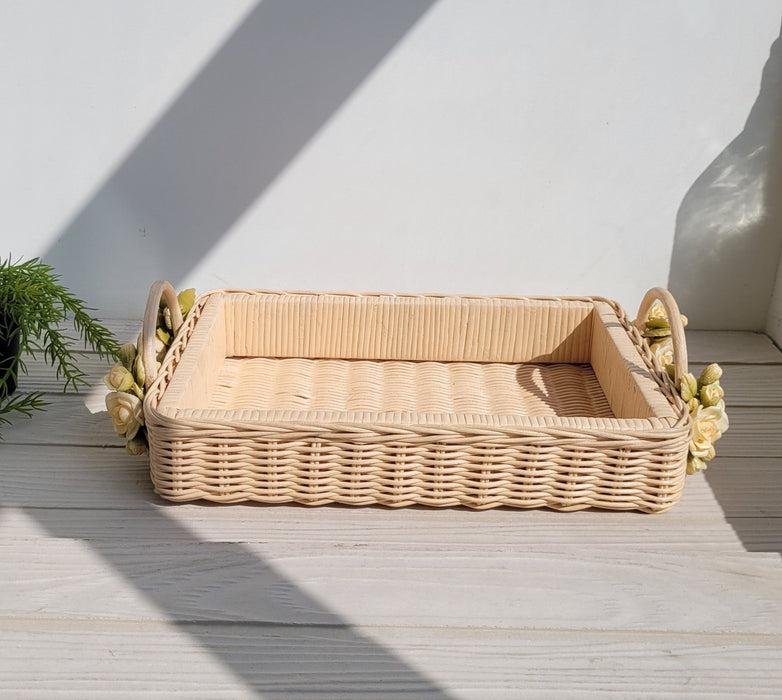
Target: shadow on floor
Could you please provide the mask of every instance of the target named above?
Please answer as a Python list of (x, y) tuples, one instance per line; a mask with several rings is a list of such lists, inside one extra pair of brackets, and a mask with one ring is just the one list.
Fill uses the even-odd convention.
[[(224, 235), (431, 6), (435, 0), (399, 0), (394, 2), (265, 0), (256, 7), (74, 219), (42, 257), (57, 269), (65, 285), (84, 299), (101, 298), (107, 308), (123, 306), (129, 293), (142, 295), (133, 303), (141, 309), (150, 282), (163, 276), (176, 284)], [(396, 696), (446, 699), (448, 695), (386, 647), (358, 632), (246, 547), (235, 543), (204, 543), (148, 502), (145, 517), (154, 524), (164, 545), (139, 548), (131, 531), (121, 540), (104, 536), (112, 511), (93, 511), (92, 519), (75, 523), (58, 511), (38, 510), (31, 513), (54, 537), (83, 539), (111, 566), (177, 625), (264, 698), (304, 698), (316, 692), (338, 698), (392, 697)], [(139, 264), (115, 264), (128, 250)], [(203, 609), (203, 620), (192, 618), (197, 608)]]
[[(151, 503), (154, 496), (139, 486), (144, 534), (128, 531), (119, 537), (113, 524), (117, 514), (110, 509), (89, 511), (86, 517), (74, 518), (71, 510), (32, 509), (27, 511), (54, 537), (83, 540), (110, 566), (165, 615), (178, 628), (220, 661), (260, 697), (281, 700), (319, 696), (339, 698), (396, 697), (447, 700), (449, 695), (383, 645), (360, 633), (245, 546), (230, 542), (203, 542)], [(149, 533), (155, 531), (159, 544), (149, 543)]]
[(734, 530), (747, 551), (760, 552), (776, 552), (782, 554), (782, 467), (782, 461), (772, 458), (749, 458), (745, 460), (733, 459), (722, 462), (718, 459), (705, 473), (706, 479), (722, 509), (726, 520)]

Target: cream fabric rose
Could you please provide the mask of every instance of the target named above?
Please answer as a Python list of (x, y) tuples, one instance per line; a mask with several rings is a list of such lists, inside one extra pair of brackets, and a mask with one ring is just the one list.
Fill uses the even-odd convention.
[(128, 439), (134, 438), (139, 429), (144, 423), (142, 403), (138, 397), (132, 394), (117, 392), (112, 392), (106, 395), (106, 404), (113, 427), (117, 434)]
[(719, 439), (729, 426), (728, 418), (723, 406), (719, 406), (699, 407), (693, 415), (693, 436), (690, 446), (690, 453), (695, 457), (703, 459), (710, 455), (712, 444)]
[(720, 401), (722, 401), (724, 396), (724, 391), (719, 383), (712, 383), (702, 387), (700, 391), (700, 397), (703, 405), (707, 407), (719, 405)]
[(652, 353), (656, 358), (662, 367), (666, 366), (673, 363), (674, 357), (673, 342), (671, 337), (667, 337), (651, 344), (650, 348)]
[(104, 378), (104, 383), (111, 389), (115, 391), (122, 392), (130, 390), (134, 382), (133, 375), (121, 364), (117, 364), (112, 369)]
[(653, 302), (650, 308), (647, 316), (647, 320), (667, 320), (667, 313), (664, 306), (661, 301), (657, 300)]
[[(660, 300), (656, 300), (651, 306), (646, 319), (647, 323), (655, 327), (665, 327), (669, 321), (666, 309)], [(688, 319), (685, 315), (680, 313), (681, 322), (684, 327), (688, 326)]]

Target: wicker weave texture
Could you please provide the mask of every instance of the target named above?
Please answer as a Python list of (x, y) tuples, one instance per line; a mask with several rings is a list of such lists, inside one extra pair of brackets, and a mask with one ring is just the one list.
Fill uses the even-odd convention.
[(275, 411), (323, 411), (346, 412), (474, 413), (495, 415), (512, 414), (566, 416), (614, 416), (590, 364), (528, 364), (346, 360), (316, 360), (301, 358), (226, 358), (219, 370), (217, 384), (210, 401), (210, 407), (226, 409), (257, 409)]
[(560, 303), (545, 299), (528, 299), (521, 303), (518, 299), (493, 297), (249, 293), (237, 292), (224, 297), (227, 332), (226, 355), (248, 357), (290, 357), (337, 359), (485, 362), (557, 362), (588, 363), (594, 306), (585, 302)]
[[(684, 406), (620, 308), (603, 300), (359, 296), (347, 295), (341, 312), (336, 295), (254, 293), (218, 291), (198, 299), (144, 403), (150, 442), (151, 476), (157, 492), (170, 500), (293, 502), (316, 505), (328, 503), (489, 507), (547, 507), (568, 511), (590, 507), (661, 512), (677, 503), (683, 487), (690, 427)], [(415, 337), (422, 334), (437, 345), (447, 335), (452, 348), (437, 347), (443, 358)], [(365, 301), (364, 327), (347, 323)], [(483, 344), (487, 361), (453, 359), (475, 356)], [(547, 334), (547, 321), (555, 318), (554, 341)], [(490, 318), (481, 319), (476, 310), (484, 309)], [(272, 308), (273, 323), (262, 314)], [(529, 361), (544, 356), (551, 364)], [(380, 358), (364, 358), (374, 349)], [(286, 329), (294, 321), (299, 333)]]

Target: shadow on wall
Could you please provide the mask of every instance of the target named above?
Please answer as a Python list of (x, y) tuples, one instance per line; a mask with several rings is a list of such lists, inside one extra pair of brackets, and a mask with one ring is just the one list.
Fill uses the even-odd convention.
[[(357, 0), (326, 0), (315, 3), (298, 0), (266, 0), (258, 5), (76, 217), (41, 257), (61, 274), (64, 284), (84, 299), (101, 299), (102, 313), (118, 315), (131, 304), (141, 310), (150, 284), (161, 276), (177, 284), (198, 263), (299, 152), (347, 98), (432, 5), (435, 0), (396, 0), (392, 2)], [(131, 257), (135, 264), (116, 264)]]
[(764, 330), (782, 245), (782, 215), (779, 199), (782, 182), (782, 36), (772, 44), (769, 58), (763, 70), (760, 91), (742, 131), (708, 167), (689, 189), (678, 211), (668, 287), (689, 317), (693, 328), (712, 329)]
[[(42, 257), (57, 268), (65, 285), (85, 299), (101, 298), (105, 311), (120, 310), (131, 303), (141, 310), (151, 281), (162, 276), (176, 283), (210, 250), (434, 2), (430, 0), (377, 1), (327, 0), (320, 2), (264, 0), (249, 16)], [(168, 547), (159, 562), (153, 547), (140, 554), (141, 566), (103, 535), (105, 521), (72, 524), (56, 515), (39, 518), (53, 536), (83, 538), (111, 565), (258, 695), (267, 698), (309, 697), (325, 688), (336, 697), (396, 696), (445, 699), (449, 696), (387, 648), (355, 630), (252, 552), (238, 544), (205, 545), (157, 509), (145, 504), (146, 515), (165, 540), (183, 543), (180, 563), (169, 560), (178, 547)], [(215, 625), (188, 622), (194, 615), (181, 602), (204, 597), (225, 618)], [(131, 257), (136, 264), (116, 264)], [(206, 571), (197, 568), (213, 558)]]

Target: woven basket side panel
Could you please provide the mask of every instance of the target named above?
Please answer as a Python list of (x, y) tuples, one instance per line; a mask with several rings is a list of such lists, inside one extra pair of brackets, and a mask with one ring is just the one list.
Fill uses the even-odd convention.
[[(193, 313), (197, 314), (197, 320), (187, 340), (187, 352), (182, 352), (177, 362), (177, 368), (170, 380), (160, 401), (159, 409), (172, 414), (181, 407), (207, 407), (213, 393), (226, 352), (226, 329), (223, 296), (218, 293), (208, 297), (204, 305), (194, 308)], [(181, 349), (181, 344), (177, 344), (177, 350)]]
[(571, 302), (497, 298), (372, 296), (321, 294), (295, 294), (231, 293), (226, 296), (228, 355), (248, 357), (293, 357), (339, 359), (511, 362), (561, 362), (582, 363), (589, 362), (593, 305), (587, 302)]
[(492, 433), (469, 435), (439, 431), (435, 434), (415, 431), (388, 436), (368, 430), (362, 432), (308, 431), (304, 425), (294, 430), (260, 432), (204, 426), (199, 429), (159, 424), (152, 427), (152, 477), (157, 493), (175, 502), (202, 499), (226, 503), (249, 500), (270, 503), (295, 502), (310, 505), (337, 503), (360, 505), (380, 504), (395, 507), (417, 504), (432, 506), (466, 506), (478, 509), (506, 506), (528, 508), (544, 506), (558, 510), (577, 510), (589, 507), (656, 512), (667, 510), (679, 500), (684, 483), (684, 463), (687, 441), (686, 428), (655, 438), (598, 435), (578, 438), (555, 431), (510, 435)]
[(592, 352), (591, 365), (615, 415), (625, 418), (673, 417), (674, 413), (665, 396), (660, 393), (658, 384), (651, 376), (643, 361), (642, 356), (634, 345), (614, 312), (607, 304), (596, 302), (596, 322), (593, 327)]

